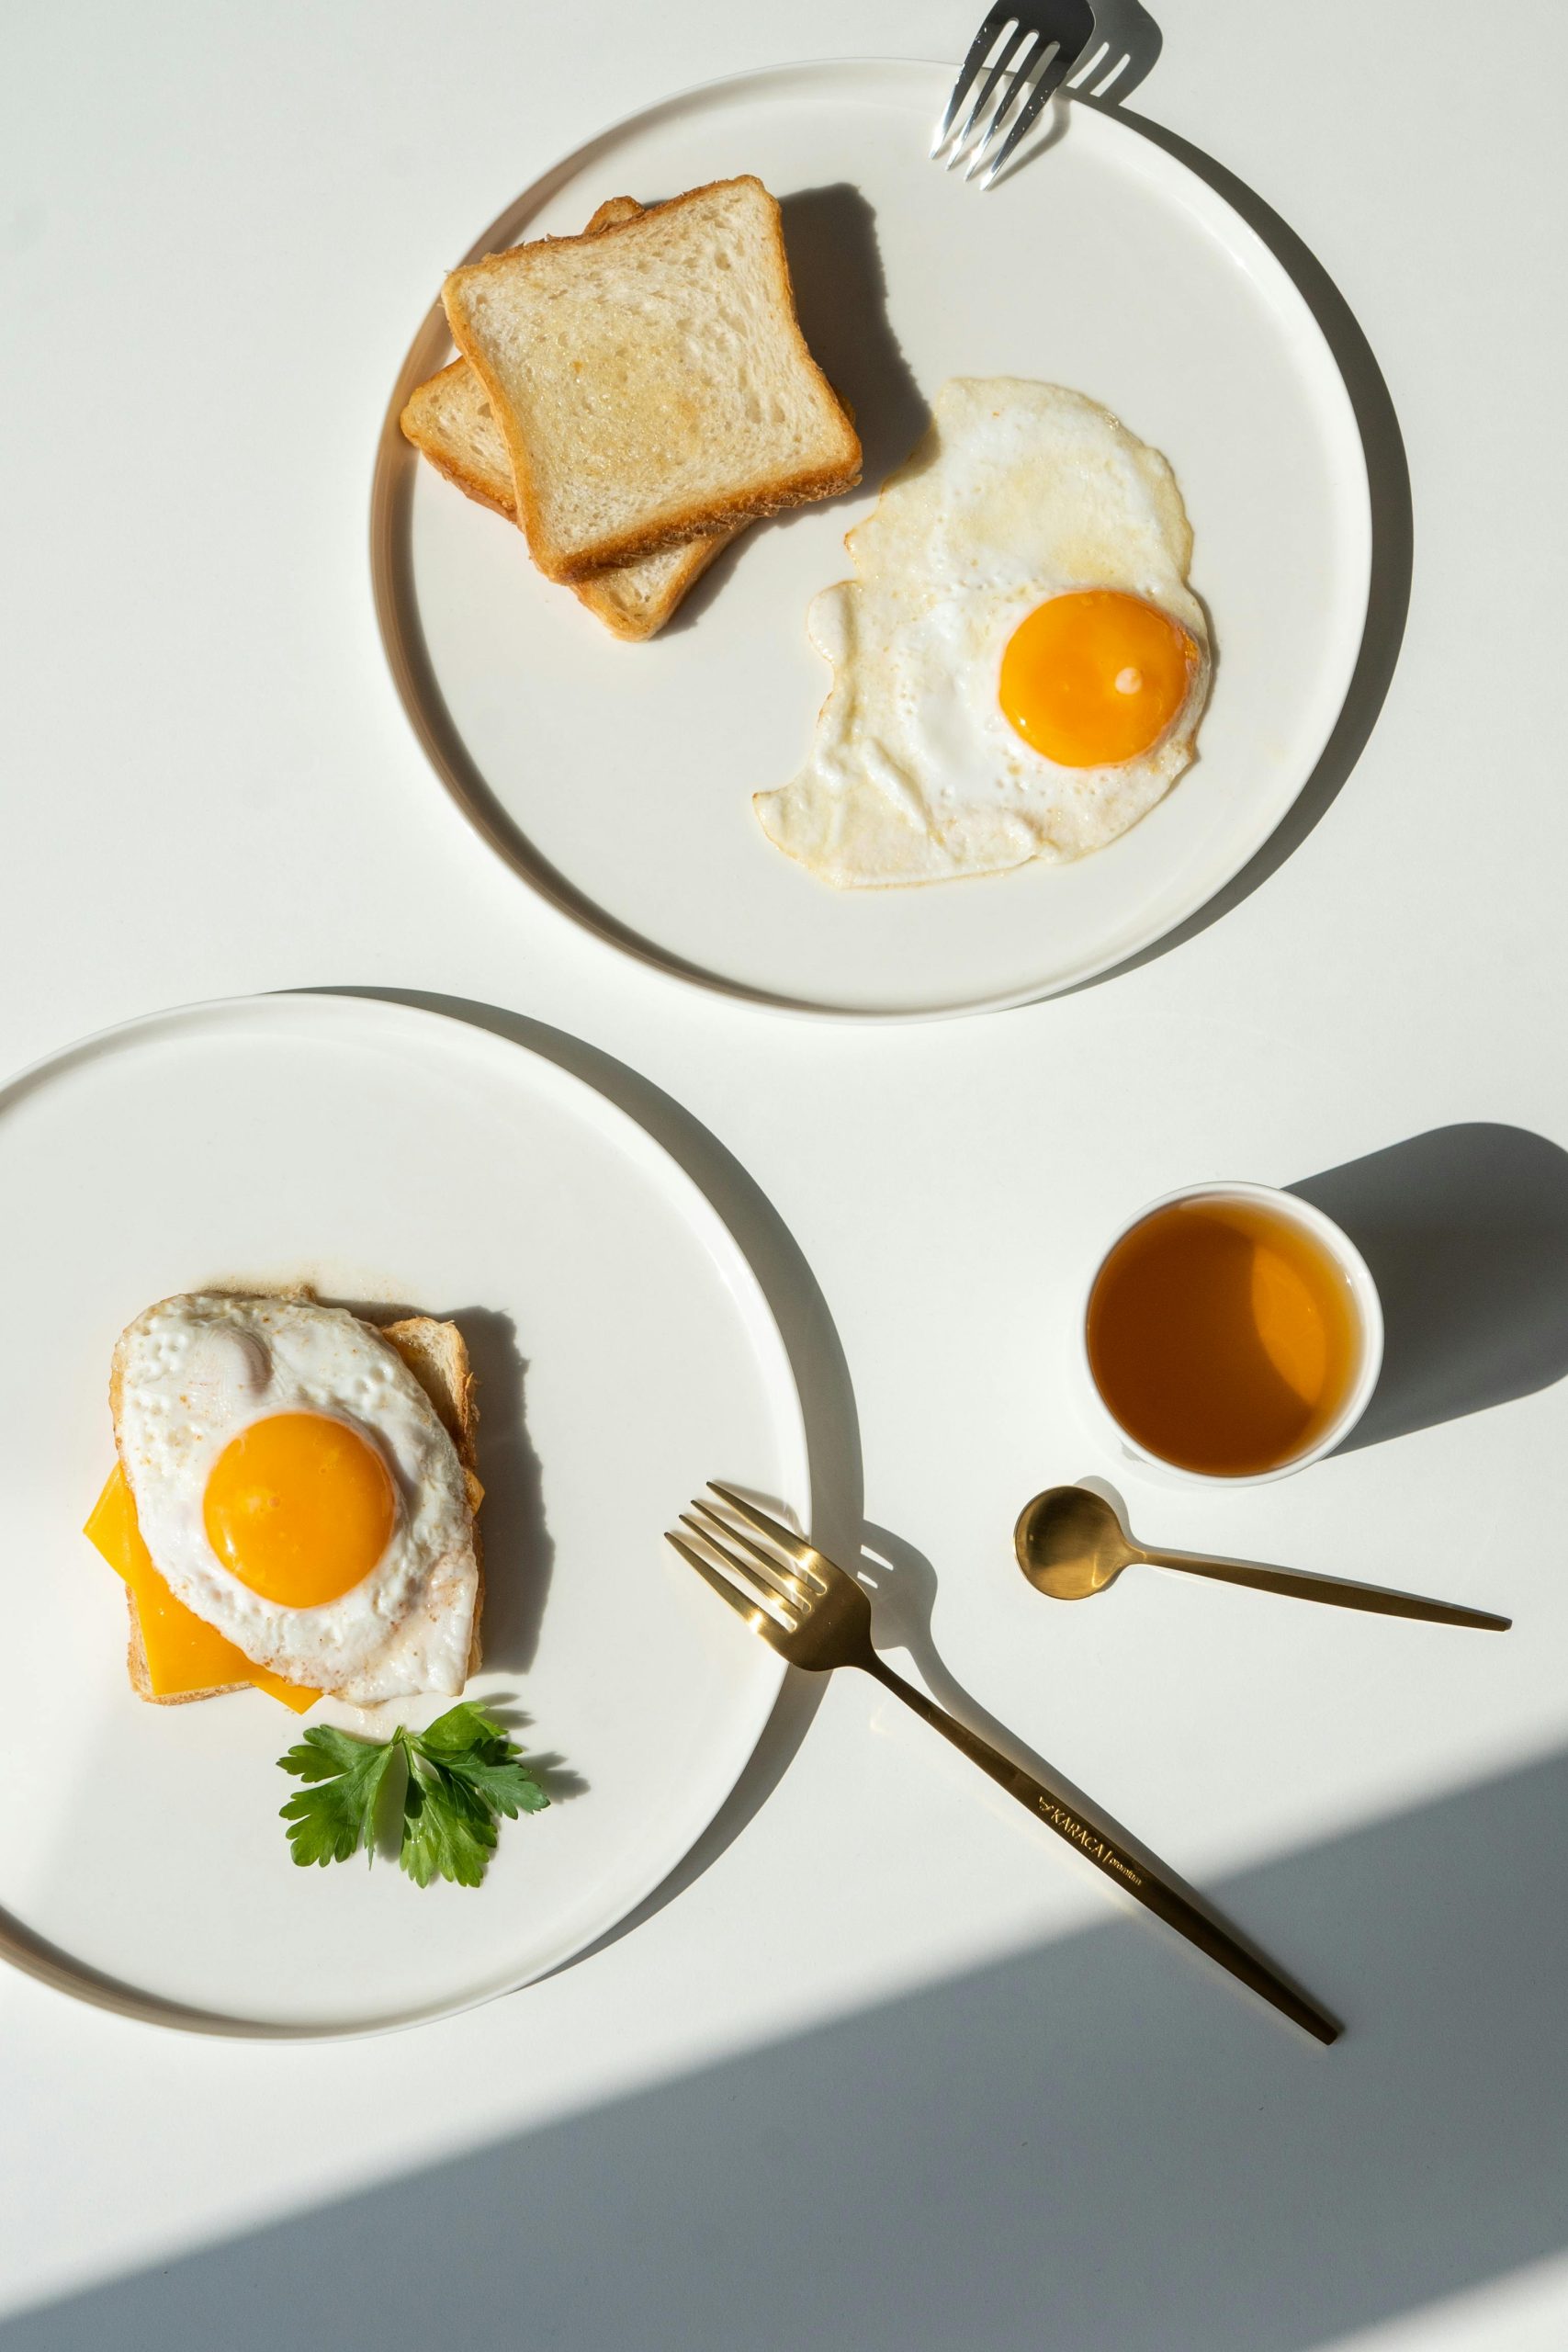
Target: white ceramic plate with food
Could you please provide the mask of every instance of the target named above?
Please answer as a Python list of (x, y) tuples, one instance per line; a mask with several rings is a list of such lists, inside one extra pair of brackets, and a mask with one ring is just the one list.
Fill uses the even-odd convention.
[[(930, 135), (953, 69), (909, 62), (842, 62), (752, 74), (662, 104), (604, 134), (538, 179), (473, 245), (476, 255), (537, 234), (577, 232), (608, 196), (653, 200), (720, 176), (754, 172), (782, 201), (801, 320), (815, 356), (854, 407), (866, 454), (861, 490), (746, 531), (655, 639), (626, 645), (531, 567), (520, 533), (441, 480), (403, 443), (395, 420), (409, 390), (452, 355), (438, 302), (414, 343), (392, 401), (376, 479), (372, 550), (380, 624), (399, 691), (440, 777), (473, 824), (529, 883), (604, 938), (683, 978), (779, 1006), (864, 1017), (920, 1018), (1016, 1002), (1069, 987), (1151, 944), (1201, 907), (1262, 845), (1310, 777), (1340, 711), (1362, 640), (1371, 559), (1368, 473), (1350, 398), (1320, 328), (1291, 277), (1250, 226), (1207, 184), (1115, 114), (1063, 103), (1044, 148), (985, 196), (927, 161)], [(752, 813), (752, 793), (786, 783), (801, 767), (829, 674), (805, 635), (811, 597), (850, 571), (841, 540), (920, 435), (930, 400), (948, 378), (1004, 375), (1063, 384), (1100, 401), (1172, 463), (1196, 537), (1190, 583), (1208, 610), (1217, 662), (1196, 763), (1131, 832), (1079, 862), (896, 890), (832, 890), (771, 846)]]
[[(548, 1058), (467, 1023), (398, 1004), (310, 995), (237, 1001), (153, 1017), (70, 1049), (0, 1091), (0, 1230), (6, 1236), (8, 1364), (0, 1424), (0, 1776), (10, 1793), (0, 1874), (0, 1951), (85, 1998), (199, 2030), (281, 2034), (367, 2031), (468, 2006), (556, 1967), (620, 1922), (688, 1852), (734, 1785), (772, 1709), (783, 1669), (670, 1554), (661, 1532), (706, 1476), (730, 1475), (805, 1511), (809, 1500), (801, 1408), (781, 1337), (759, 1284), (717, 1213), (660, 1145), (604, 1097)], [(330, 1702), (301, 1719), (257, 1690), (169, 1707), (139, 1700), (127, 1679), (125, 1591), (79, 1532), (114, 1456), (105, 1384), (116, 1335), (145, 1305), (178, 1290), (298, 1282), (376, 1314), (400, 1305), (457, 1320), (479, 1380), (486, 1666), (468, 1690), (522, 1710), (522, 1745), (563, 1759), (549, 1811), (505, 1823), (483, 1884), (415, 1886), (390, 1860), (296, 1868), (277, 1810), (296, 1788), (275, 1761), (313, 1720), (355, 1721)], [(397, 1712), (422, 1725), (449, 1702), (423, 1698)]]

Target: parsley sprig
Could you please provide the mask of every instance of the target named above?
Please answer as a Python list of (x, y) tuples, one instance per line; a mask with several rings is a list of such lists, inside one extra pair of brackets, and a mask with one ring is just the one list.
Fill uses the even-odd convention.
[(327, 1725), (313, 1726), (278, 1762), (282, 1770), (309, 1784), (280, 1808), (296, 1865), (308, 1866), (348, 1860), (363, 1845), (373, 1860), (378, 1810), (393, 1759), (400, 1756), (405, 1770), (399, 1858), (401, 1869), (423, 1887), (437, 1876), (468, 1887), (479, 1885), (497, 1838), (496, 1818), (539, 1811), (550, 1802), (539, 1781), (526, 1770), (504, 1726), (476, 1702), (461, 1702), (419, 1734), (399, 1726), (385, 1743), (367, 1740)]

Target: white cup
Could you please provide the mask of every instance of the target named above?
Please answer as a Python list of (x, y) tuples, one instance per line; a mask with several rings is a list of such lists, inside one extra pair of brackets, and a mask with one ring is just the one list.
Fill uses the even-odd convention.
[[(1085, 1287), (1076, 1327), (1076, 1362), (1087, 1418), (1102, 1440), (1108, 1436), (1128, 1458), (1180, 1485), (1211, 1488), (1257, 1486), (1292, 1476), (1334, 1452), (1361, 1419), (1376, 1387), (1382, 1362), (1384, 1329), (1381, 1302), (1373, 1278), (1359, 1250), (1331, 1218), (1292, 1193), (1248, 1182), (1208, 1182), (1182, 1187), (1142, 1206), (1121, 1226), (1100, 1253)], [(1110, 1258), (1126, 1237), (1145, 1221), (1179, 1203), (1201, 1200), (1249, 1203), (1292, 1223), (1313, 1238), (1344, 1273), (1351, 1296), (1359, 1338), (1357, 1368), (1339, 1411), (1308, 1448), (1265, 1471), (1235, 1475), (1188, 1470), (1148, 1450), (1119, 1422), (1101, 1395), (1091, 1371), (1088, 1340), (1089, 1310), (1095, 1287)]]

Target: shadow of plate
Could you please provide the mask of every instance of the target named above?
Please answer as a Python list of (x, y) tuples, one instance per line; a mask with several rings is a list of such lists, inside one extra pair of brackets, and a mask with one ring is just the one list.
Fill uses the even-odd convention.
[(1310, 777), (1274, 832), (1237, 874), (1200, 910), (1148, 947), (1080, 986), (1095, 988), (1183, 946), (1238, 907), (1278, 872), (1323, 820), (1356, 767), (1379, 719), (1397, 666), (1408, 613), (1414, 558), (1414, 514), (1408, 463), (1394, 404), (1371, 346), (1344, 296), (1303, 240), (1253, 188), (1204, 152), (1159, 125), (1114, 103), (1080, 93), (1071, 101), (1111, 115), (1182, 164), (1223, 198), (1259, 237), (1288, 273), (1314, 315), (1346, 385), (1362, 445), (1369, 480), (1372, 543), (1367, 616), (1358, 658), (1338, 718)]
[[(427, 991), (344, 986), (315, 991), (404, 1003), (461, 1020), (521, 1046), (581, 1080), (622, 1110), (661, 1145), (706, 1198), (736, 1241), (757, 1280), (780, 1330), (801, 1402), (809, 1463), (813, 1540), (838, 1557), (857, 1557), (861, 1540), (863, 1485), (857, 1411), (848, 1364), (829, 1309), (800, 1248), (761, 1189), (711, 1132), (660, 1089), (615, 1057), (572, 1035), (504, 1008)], [(711, 1825), (670, 1877), (590, 1951), (619, 1939), (696, 1882), (765, 1805), (803, 1741), (826, 1684), (822, 1679), (790, 1672), (751, 1759)]]

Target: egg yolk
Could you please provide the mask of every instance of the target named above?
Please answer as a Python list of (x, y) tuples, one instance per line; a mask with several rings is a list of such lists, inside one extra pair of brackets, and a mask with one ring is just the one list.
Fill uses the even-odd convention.
[(1055, 596), (1030, 612), (1012, 635), (1002, 658), (999, 685), (1000, 708), (1012, 728), (1032, 748), (1059, 765), (1082, 768), (1122, 764), (1153, 747), (1180, 710), (1198, 663), (1198, 648), (1186, 629), (1154, 605), (1119, 591), (1087, 590)]
[(358, 1585), (378, 1562), (393, 1532), (398, 1503), (391, 1476), (378, 1448), (347, 1424), (321, 1414), (291, 1411), (255, 1421), (229, 1442), (210, 1471), (204, 1500), (204, 1524), (212, 1550), (241, 1581), (265, 1599), (290, 1608), (310, 1608), (333, 1600)]

